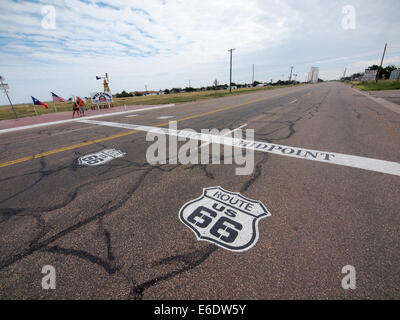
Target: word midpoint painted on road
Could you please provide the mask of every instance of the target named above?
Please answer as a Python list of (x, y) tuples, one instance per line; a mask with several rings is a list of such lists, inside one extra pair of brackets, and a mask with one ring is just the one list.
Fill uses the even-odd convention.
[(260, 219), (271, 215), (263, 203), (245, 197), (239, 193), (230, 192), (217, 185), (217, 187), (204, 188), (202, 196), (183, 205), (179, 212), (179, 217), (182, 223), (189, 227), (196, 235), (197, 239), (211, 242), (227, 250), (240, 252), (248, 250), (255, 245), (258, 240), (258, 223)]
[[(198, 159), (190, 153), (198, 152), (198, 146), (196, 141), (203, 141), (209, 144), (217, 144), (273, 154), (301, 159), (321, 162), (378, 172), (393, 175), (400, 176), (400, 163), (391, 161), (324, 151), (320, 151), (306, 148), (294, 147), (259, 141), (253, 141), (254, 131), (249, 129), (246, 130), (246, 134), (249, 139), (243, 139), (236, 137), (242, 133), (238, 130), (233, 130), (229, 133), (235, 132), (233, 137), (226, 136), (223, 131), (218, 135), (213, 134), (213, 130), (209, 130), (209, 134), (202, 132), (200, 133), (190, 129), (182, 130), (177, 130), (175, 121), (170, 121), (170, 128), (155, 127), (113, 122), (89, 120), (79, 120), (79, 122), (122, 128), (147, 132), (146, 141), (154, 141), (157, 137), (157, 142), (151, 146), (146, 152), (150, 154), (147, 160), (164, 161), (164, 156), (166, 145), (166, 135), (182, 138), (180, 141), (190, 140), (180, 149), (183, 159), (192, 164), (198, 163)], [(241, 168), (236, 168), (236, 175), (242, 175), (249, 174), (253, 171), (254, 165), (254, 155), (247, 152), (243, 162), (247, 167)], [(175, 153), (175, 157), (170, 157), (168, 161), (174, 161), (177, 151), (170, 147), (170, 150)], [(238, 165), (240, 155), (237, 151), (235, 161)], [(183, 156), (190, 150), (188, 159)], [(243, 169), (242, 173), (237, 171)], [(152, 159), (151, 153), (154, 153)], [(224, 149), (224, 152), (229, 150)]]

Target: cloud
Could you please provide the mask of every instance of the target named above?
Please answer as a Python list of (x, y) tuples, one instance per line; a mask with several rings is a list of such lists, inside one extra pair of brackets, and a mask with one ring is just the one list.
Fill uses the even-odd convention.
[[(284, 72), (287, 78), (289, 65), (295, 65), (295, 71), (301, 79), (312, 65), (320, 65), (328, 70), (343, 70), (345, 66), (357, 67), (358, 59), (368, 59), (380, 54), (377, 42), (385, 33), (386, 41), (392, 40), (391, 45), (400, 45), (397, 35), (400, 28), (389, 18), (388, 3), (395, 9), (400, 7), (395, 0), (385, 2), (381, 11), (374, 1), (354, 1), (357, 11), (357, 30), (347, 33), (341, 28), (342, 8), (346, 1), (331, 2), (316, 0), (301, 1), (255, 0), (187, 0), (183, 1), (175, 0), (59, 0), (52, 3), (56, 11), (56, 30), (42, 28), (42, 7), (49, 4), (47, 0), (23, 1), (2, 0), (0, 4), (0, 68), (10, 81), (11, 93), (17, 102), (29, 101), (30, 94), (46, 100), (52, 90), (67, 96), (73, 93), (84, 95), (102, 87), (93, 77), (108, 72), (111, 78), (111, 89), (116, 92), (124, 89), (130, 91), (143, 88), (146, 83), (151, 89), (160, 89), (186, 86), (189, 78), (194, 86), (209, 85), (216, 77), (221, 82), (227, 82), (228, 48), (236, 48), (234, 55), (234, 82), (250, 82), (251, 64), (256, 63), (256, 79), (264, 81), (271, 78), (278, 79)], [(375, 30), (371, 30), (369, 22), (373, 22)]]

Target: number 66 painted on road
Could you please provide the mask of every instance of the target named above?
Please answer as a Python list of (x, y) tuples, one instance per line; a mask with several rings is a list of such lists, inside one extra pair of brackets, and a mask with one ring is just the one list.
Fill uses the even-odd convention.
[[(231, 243), (234, 242), (238, 235), (238, 231), (242, 230), (243, 226), (239, 223), (227, 217), (224, 216), (219, 218), (211, 228), (209, 233), (227, 243)], [(190, 223), (192, 223), (198, 227), (203, 228), (207, 228), (213, 221), (217, 214), (216, 212), (204, 206), (201, 206), (196, 209), (193, 212), (187, 219)], [(229, 226), (232, 226), (236, 229), (233, 229)], [(225, 231), (221, 234), (220, 231)]]

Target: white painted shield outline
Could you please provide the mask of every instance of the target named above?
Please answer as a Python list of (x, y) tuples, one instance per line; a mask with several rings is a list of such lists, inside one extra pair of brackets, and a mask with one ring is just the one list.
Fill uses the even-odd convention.
[[(237, 192), (233, 192), (225, 190), (221, 186), (212, 187), (204, 188), (201, 196), (184, 204), (181, 208), (179, 212), (179, 217), (180, 221), (191, 229), (195, 233), (197, 240), (210, 242), (230, 251), (239, 252), (247, 251), (253, 247), (257, 243), (259, 236), (258, 227), (258, 223), (261, 219), (266, 217), (271, 216), (271, 214), (261, 201), (259, 201), (244, 197), (244, 196)], [(262, 208), (264, 212), (257, 217), (253, 217), (252, 226), (253, 234), (251, 239), (244, 245), (240, 247), (235, 247), (206, 236), (202, 236), (198, 230), (191, 223), (187, 222), (183, 216), (183, 212), (185, 208), (194, 203), (200, 201), (206, 197), (206, 190), (218, 189), (226, 193), (230, 194), (235, 195), (247, 201), (258, 205)]]
[[(77, 163), (82, 166), (96, 166), (104, 164), (118, 158), (120, 158), (126, 155), (126, 152), (122, 152), (121, 150), (114, 149), (110, 148), (112, 149), (105, 149), (101, 151), (82, 156), (77, 159)], [(112, 159), (106, 160), (108, 161), (97, 163), (99, 164), (94, 164), (90, 165), (83, 162), (82, 159), (92, 156), (98, 156), (98, 154), (103, 154), (111, 158)], [(119, 154), (117, 155), (119, 156), (115, 156), (115, 153)]]

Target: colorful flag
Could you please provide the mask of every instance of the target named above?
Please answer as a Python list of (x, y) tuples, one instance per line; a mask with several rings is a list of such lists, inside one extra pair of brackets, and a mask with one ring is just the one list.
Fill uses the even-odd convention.
[(48, 106), (42, 102), (32, 96), (31, 97), (33, 101), (34, 105), (41, 105), (45, 107), (47, 110), (48, 108)]
[(61, 97), (57, 95), (52, 92), (51, 92), (53, 100), (53, 102), (65, 102), (66, 100)]

